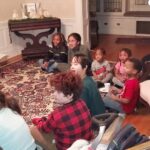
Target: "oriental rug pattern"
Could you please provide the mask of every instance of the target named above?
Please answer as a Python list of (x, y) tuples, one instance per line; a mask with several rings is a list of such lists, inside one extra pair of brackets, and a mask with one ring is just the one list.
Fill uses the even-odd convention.
[(20, 104), (22, 110), (23, 116), (28, 124), (31, 125), (31, 118), (35, 117), (36, 116), (41, 116), (45, 115), (49, 113), (53, 110), (53, 99), (52, 94), (53, 90), (49, 88), (48, 83), (48, 77), (51, 75), (41, 71), (40, 67), (37, 65), (36, 61), (21, 61), (6, 67), (1, 70), (0, 83), (0, 90), (10, 95), (19, 100), (19, 104)]

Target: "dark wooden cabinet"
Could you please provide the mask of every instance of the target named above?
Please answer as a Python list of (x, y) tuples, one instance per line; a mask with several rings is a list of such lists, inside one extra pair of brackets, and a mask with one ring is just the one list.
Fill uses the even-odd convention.
[[(39, 40), (43, 37), (48, 37), (48, 35), (52, 34), (55, 30), (58, 32), (62, 31), (61, 30), (61, 20), (58, 18), (54, 18), (50, 17), (52, 18), (33, 19), (12, 20), (10, 20), (8, 22), (8, 26), (10, 31), (15, 33), (18, 36), (24, 39), (30, 38), (33, 42), (32, 45), (30, 42), (26, 42), (26, 46), (22, 51), (22, 55), (24, 59), (29, 58), (44, 57), (48, 55), (49, 48), (46, 42), (46, 41), (39, 42)], [(47, 31), (41, 32), (36, 35), (32, 34), (32, 30), (38, 30), (40, 29), (48, 29)], [(20, 31), (29, 31), (29, 33), (23, 33)]]

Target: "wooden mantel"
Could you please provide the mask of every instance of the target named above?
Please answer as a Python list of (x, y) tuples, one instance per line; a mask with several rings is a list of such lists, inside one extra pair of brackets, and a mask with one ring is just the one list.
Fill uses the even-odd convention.
[[(45, 36), (46, 37), (51, 34), (52, 34), (56, 29), (58, 33), (59, 32), (61, 31), (61, 21), (59, 18), (55, 18), (49, 17), (51, 18), (33, 19), (29, 19), (13, 20), (9, 20), (8, 22), (8, 26), (10, 31), (13, 32), (18, 36), (24, 39), (30, 38), (33, 42), (32, 45), (30, 42), (26, 42), (26, 46), (22, 51), (22, 55), (24, 59), (32, 57), (32, 58), (37, 57), (43, 57), (48, 55), (49, 48), (45, 40), (40, 43), (39, 42), (40, 39)], [(32, 30), (38, 30), (41, 29), (48, 29), (47, 31), (38, 33), (37, 35), (33, 35), (31, 31)], [(21, 31), (29, 31), (29, 33), (28, 34), (24, 33), (21, 33)]]

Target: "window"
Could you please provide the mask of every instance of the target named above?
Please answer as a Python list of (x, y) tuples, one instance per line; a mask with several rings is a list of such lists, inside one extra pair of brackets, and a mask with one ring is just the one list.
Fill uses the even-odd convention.
[(100, 12), (100, 0), (89, 0), (89, 10), (93, 12)]
[(121, 12), (122, 10), (122, 0), (104, 0), (104, 12)]
[(148, 5), (148, 0), (135, 0), (135, 5)]
[(100, 0), (96, 0), (96, 11), (99, 12), (100, 12)]

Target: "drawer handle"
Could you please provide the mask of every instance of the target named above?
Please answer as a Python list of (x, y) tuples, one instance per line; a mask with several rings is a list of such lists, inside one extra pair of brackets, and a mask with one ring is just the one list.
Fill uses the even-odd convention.
[(108, 25), (107, 21), (106, 23), (105, 21), (104, 25)]
[(120, 26), (120, 23), (115, 24), (118, 26)]

